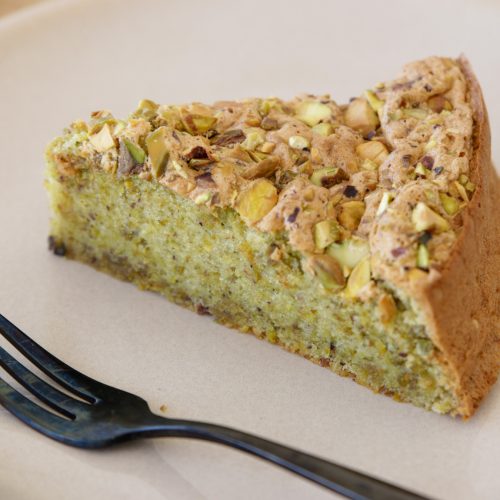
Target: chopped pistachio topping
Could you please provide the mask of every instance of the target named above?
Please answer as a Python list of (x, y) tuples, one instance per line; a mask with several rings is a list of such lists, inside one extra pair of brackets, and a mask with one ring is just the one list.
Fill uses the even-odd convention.
[(146, 139), (146, 144), (151, 164), (152, 173), (155, 178), (159, 178), (163, 175), (168, 157), (168, 148), (166, 142), (167, 129), (165, 127), (161, 127), (148, 135)]
[(310, 265), (324, 287), (328, 290), (335, 290), (341, 288), (345, 282), (344, 274), (340, 265), (334, 258), (329, 255), (323, 254), (315, 255), (310, 258)]
[(387, 293), (383, 293), (379, 299), (378, 304), (380, 320), (383, 324), (387, 324), (391, 322), (395, 317), (397, 313), (397, 307), (393, 297)]
[(195, 204), (200, 205), (205, 203), (209, 201), (212, 197), (212, 193), (207, 191), (197, 196), (194, 200)]
[(391, 201), (393, 200), (394, 196), (392, 193), (388, 192), (384, 192), (376, 213), (377, 217), (384, 213), (387, 209)]
[(341, 265), (343, 267), (349, 270), (355, 267), (359, 261), (369, 254), (369, 245), (368, 241), (358, 238), (351, 238), (338, 243), (332, 243), (327, 249), (327, 253), (336, 259)]
[(375, 112), (377, 112), (382, 109), (383, 105), (384, 105), (384, 101), (378, 98), (375, 93), (371, 90), (365, 90), (364, 94), (370, 105)]
[(125, 138), (123, 140), (125, 145), (133, 158), (136, 162), (140, 164), (144, 163), (146, 158), (146, 154), (142, 148), (140, 146)]
[(111, 133), (109, 125), (106, 123), (101, 129), (98, 133), (94, 134), (89, 137), (90, 142), (97, 152), (104, 152), (110, 149), (115, 147), (114, 139)]
[(418, 267), (422, 269), (428, 269), (429, 265), (429, 252), (427, 246), (424, 244), (420, 244), (418, 245), (417, 256), (417, 267)]
[(447, 231), (450, 227), (448, 222), (442, 217), (430, 208), (423, 202), (419, 202), (413, 210), (412, 213), (412, 221), (416, 231), (436, 230), (438, 232)]
[[(77, 122), (72, 124), (55, 159), (62, 175), (73, 175), (90, 164), (130, 182), (129, 176), (159, 180), (164, 187), (211, 209), (234, 207), (245, 223), (267, 233), (282, 233), (291, 249), (308, 259), (312, 255), (328, 255), (337, 261), (345, 276), (371, 251), (370, 265), (377, 282), (366, 290), (377, 289), (379, 280), (398, 282), (413, 273), (401, 273), (398, 267), (413, 259), (416, 238), (424, 246), (423, 234), (450, 233), (432, 240), (432, 265), (439, 269), (446, 261), (463, 220), (457, 216), (470, 200), (475, 188), (469, 165), (473, 150), (470, 130), (474, 127), (466, 79), (457, 63), (437, 57), (411, 64), (398, 80), (378, 85), (345, 105), (338, 106), (330, 97), (305, 95), (287, 102), (276, 98), (220, 102), (213, 104), (159, 105), (145, 99), (127, 120), (118, 120), (106, 111), (94, 112), (89, 123)], [(419, 279), (429, 278), (423, 269), (414, 268)], [(316, 274), (324, 276), (324, 266), (317, 264)], [(360, 241), (363, 251), (359, 252), (355, 243)]]
[(441, 113), (443, 110), (450, 111), (453, 109), (453, 108), (450, 102), (441, 95), (437, 95), (432, 97), (428, 100), (428, 105), (431, 110), (437, 113)]
[(358, 262), (352, 271), (348, 279), (346, 289), (346, 295), (353, 298), (358, 296), (360, 292), (370, 281), (370, 259), (368, 255)]
[(345, 113), (345, 121), (346, 125), (356, 130), (365, 135), (375, 130), (380, 123), (377, 115), (373, 109), (365, 99), (359, 98), (355, 99), (349, 104)]
[(159, 107), (159, 105), (155, 103), (156, 102), (146, 99), (140, 101), (136, 110), (134, 113), (134, 116), (141, 116), (148, 120), (153, 118), (156, 114)]
[(331, 109), (326, 105), (316, 101), (303, 101), (297, 108), (297, 118), (305, 123), (311, 127), (312, 127), (323, 121), (330, 119), (332, 115)]
[(416, 165), (415, 169), (415, 173), (425, 177), (427, 176), (429, 171), (427, 170), (421, 162), (420, 162)]
[(260, 129), (252, 128), (247, 130), (245, 133), (246, 137), (242, 145), (243, 148), (252, 151), (265, 142), (264, 136), (264, 132)]
[(348, 201), (340, 205), (340, 213), (338, 217), (340, 224), (345, 228), (352, 231), (357, 228), (364, 213), (365, 209), (365, 203), (362, 201)]
[(335, 241), (340, 237), (340, 231), (338, 225), (335, 221), (329, 220), (325, 220), (315, 224), (314, 229), (314, 237), (315, 245), (317, 249), (322, 250)]
[(273, 183), (266, 179), (257, 179), (251, 185), (241, 192), (236, 201), (235, 208), (244, 220), (250, 224), (254, 224), (263, 218), (276, 204), (278, 200), (277, 190)]
[(428, 152), (432, 150), (437, 147), (437, 143), (435, 140), (431, 139), (425, 146), (425, 151)]
[(362, 164), (361, 166), (364, 170), (375, 171), (377, 170), (379, 165), (372, 160), (368, 159), (365, 159)]
[(426, 109), (420, 108), (405, 108), (403, 109), (402, 110), (402, 114), (404, 118), (414, 118), (420, 120), (422, 120), (426, 118), (428, 113)]
[(454, 185), (460, 195), (463, 200), (463, 201), (468, 202), (469, 200), (469, 198), (467, 192), (465, 188), (460, 182), (456, 181), (454, 181)]
[(325, 137), (331, 135), (334, 131), (334, 126), (330, 123), (319, 123), (315, 125), (314, 125), (311, 130), (315, 133), (316, 133)]
[(290, 146), (294, 149), (299, 149), (301, 150), (309, 148), (310, 144), (308, 139), (302, 136), (298, 135), (294, 135), (290, 137), (288, 142)]
[(458, 202), (455, 198), (444, 193), (440, 193), (440, 199), (444, 209), (445, 209), (446, 213), (451, 216), (455, 215), (458, 211), (460, 207), (459, 203)]
[(185, 179), (187, 179), (190, 177), (189, 176), (186, 171), (183, 167), (178, 161), (172, 159), (171, 164), (172, 167), (179, 176)]
[(336, 167), (327, 167), (314, 171), (309, 180), (316, 186), (330, 187), (343, 181), (348, 179), (349, 177), (343, 169)]
[(269, 153), (273, 152), (276, 146), (276, 144), (272, 142), (265, 142), (259, 147), (259, 151), (260, 151), (264, 153)]
[(216, 117), (200, 115), (201, 114), (184, 113), (181, 118), (183, 124), (187, 131), (194, 135), (202, 134), (214, 128), (215, 124), (218, 122)]
[(356, 151), (357, 153), (362, 159), (369, 160), (375, 164), (376, 166), (380, 166), (388, 156), (388, 151), (386, 147), (381, 141), (372, 141), (365, 142), (357, 146)]

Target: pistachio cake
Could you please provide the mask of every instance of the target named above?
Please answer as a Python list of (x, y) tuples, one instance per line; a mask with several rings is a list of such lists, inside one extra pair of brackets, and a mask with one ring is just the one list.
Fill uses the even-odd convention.
[(107, 111), (94, 112), (89, 122), (76, 121), (48, 146), (46, 182), (52, 209), (50, 248), (57, 254), (76, 259), (146, 289), (156, 291), (175, 302), (245, 332), (251, 332), (379, 392), (439, 413), (469, 417), (496, 379), (500, 364), (500, 284), (499, 182), (490, 160), (489, 125), (480, 89), (467, 61), (434, 57), (408, 64), (397, 79), (378, 84), (342, 106), (328, 96), (303, 95), (289, 101), (273, 98), (218, 102), (214, 104), (160, 105), (145, 99), (127, 120), (116, 119)]

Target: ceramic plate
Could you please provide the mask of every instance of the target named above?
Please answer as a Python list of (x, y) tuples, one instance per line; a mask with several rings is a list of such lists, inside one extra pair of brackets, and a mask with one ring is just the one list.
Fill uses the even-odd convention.
[[(221, 423), (262, 435), (435, 497), (452, 499), (497, 498), (500, 490), (500, 387), (495, 387), (471, 422), (464, 422), (426, 412), (376, 394), (277, 347), (215, 324), (210, 318), (201, 317), (80, 264), (56, 257), (47, 251), (48, 212), (43, 183), (43, 150), (48, 141), (75, 118), (87, 118), (92, 110), (109, 108), (118, 116), (127, 114), (143, 96), (163, 102), (209, 101), (260, 95), (291, 97), (299, 92), (329, 93), (342, 102), (376, 82), (395, 76), (405, 62), (433, 54), (456, 56), (463, 51), (469, 56), (484, 88), (492, 124), (495, 158), (499, 161), (500, 103), (497, 93), (500, 56), (499, 5), (492, 1), (318, 1), (173, 1), (92, 0), (48, 3), (0, 20), (0, 311), (57, 355), (90, 376), (142, 396), (157, 413), (166, 404), (169, 415)], [(13, 499), (305, 499), (328, 499), (331, 493), (249, 456), (216, 445), (177, 439), (160, 439), (124, 445), (104, 451), (80, 451), (46, 439), (0, 410), (0, 498)]]

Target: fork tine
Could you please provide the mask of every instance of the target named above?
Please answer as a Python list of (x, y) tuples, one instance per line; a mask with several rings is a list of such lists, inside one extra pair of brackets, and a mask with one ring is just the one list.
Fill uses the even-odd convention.
[(13, 324), (0, 314), (0, 333), (19, 351), (36, 366), (48, 376), (57, 382), (62, 386), (90, 403), (95, 403), (98, 398), (100, 392), (108, 388), (106, 385), (92, 379), (72, 368), (51, 354), (29, 337)]
[(58, 390), (40, 378), (25, 367), (0, 346), (0, 366), (4, 368), (9, 374), (26, 388), (30, 392), (52, 408), (61, 413), (69, 418), (73, 418), (81, 412), (86, 410), (86, 404), (76, 400)]
[(0, 404), (3, 406), (15, 416), (31, 427), (46, 435), (59, 440), (67, 433), (68, 425), (73, 425), (72, 422), (63, 419), (63, 418), (53, 414), (37, 405), (21, 394), (6, 382), (0, 378)]

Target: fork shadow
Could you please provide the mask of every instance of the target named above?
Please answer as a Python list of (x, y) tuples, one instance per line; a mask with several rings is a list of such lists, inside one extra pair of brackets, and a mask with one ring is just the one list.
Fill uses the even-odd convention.
[[(114, 473), (134, 476), (152, 487), (165, 499), (200, 500), (207, 499), (192, 483), (166, 462), (153, 440), (140, 440), (115, 444), (113, 447), (99, 450), (79, 450), (83, 455), (78, 454), (87, 465)], [(92, 455), (90, 461), (88, 454)]]

